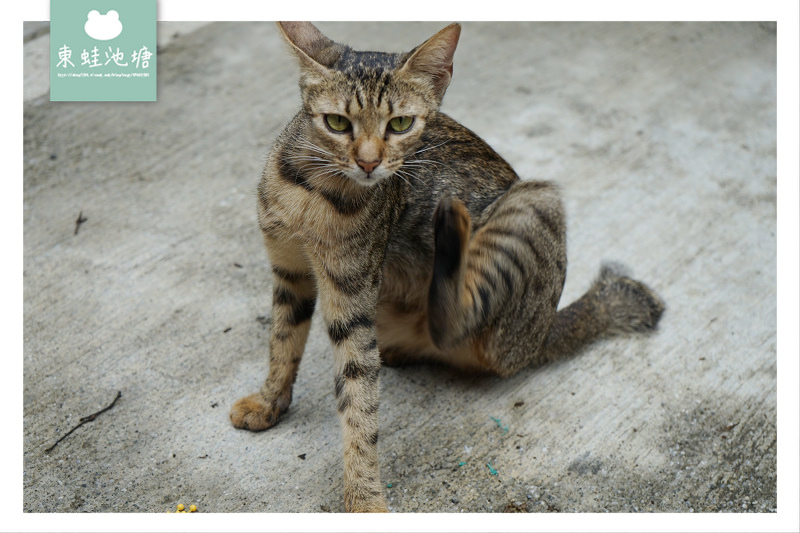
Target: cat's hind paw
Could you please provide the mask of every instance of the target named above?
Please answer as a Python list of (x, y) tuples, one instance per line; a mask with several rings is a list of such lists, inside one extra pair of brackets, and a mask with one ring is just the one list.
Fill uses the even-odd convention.
[(471, 219), (466, 207), (458, 198), (444, 198), (439, 203), (434, 214), (435, 257), (434, 264), (434, 281), (438, 278), (452, 279), (456, 273), (461, 268), (471, 230)]

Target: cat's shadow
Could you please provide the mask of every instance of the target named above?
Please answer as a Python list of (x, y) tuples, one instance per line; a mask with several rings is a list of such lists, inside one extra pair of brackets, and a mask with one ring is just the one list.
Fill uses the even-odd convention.
[(405, 395), (408, 391), (425, 398), (429, 396), (450, 396), (464, 400), (473, 399), (477, 401), (488, 394), (499, 396), (509, 390), (515, 390), (524, 383), (535, 379), (544, 372), (554, 371), (563, 365), (569, 364), (573, 357), (565, 357), (556, 361), (526, 368), (509, 377), (501, 377), (494, 374), (471, 372), (436, 362), (420, 362), (391, 366), (383, 364), (381, 374), (381, 391), (382, 401), (394, 403), (395, 396)]

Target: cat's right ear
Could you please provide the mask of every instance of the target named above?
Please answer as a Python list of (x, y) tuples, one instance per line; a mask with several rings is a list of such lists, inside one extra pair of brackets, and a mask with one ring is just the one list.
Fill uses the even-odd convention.
[(341, 55), (341, 47), (321, 33), (315, 26), (308, 22), (277, 22), (279, 29), (299, 61), (304, 71), (315, 73), (326, 78), (330, 73), (329, 69)]

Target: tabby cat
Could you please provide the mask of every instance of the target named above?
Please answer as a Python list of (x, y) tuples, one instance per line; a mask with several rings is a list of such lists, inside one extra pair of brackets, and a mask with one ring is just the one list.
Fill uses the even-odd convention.
[(662, 313), (664, 304), (649, 288), (612, 266), (604, 266), (590, 290), (574, 303), (556, 313), (566, 274), (565, 218), (557, 186), (545, 181), (521, 181), (513, 169), (478, 136), (438, 110), (451, 78), (460, 25), (453, 23), (407, 54), (359, 52), (330, 40), (310, 23), (285, 22), (277, 25), (299, 61), (302, 107), (274, 143), (258, 187), (258, 219), (274, 275), (268, 376), (260, 392), (238, 399), (229, 415), (235, 427), (258, 431), (273, 426), (291, 403), (293, 386), (317, 301), (333, 348), (335, 397), (344, 437), (344, 499), (346, 511), (386, 511), (377, 457), (380, 362), (391, 365), (422, 361), (440, 361), (462, 369), (506, 376), (573, 352), (603, 334), (654, 329)]

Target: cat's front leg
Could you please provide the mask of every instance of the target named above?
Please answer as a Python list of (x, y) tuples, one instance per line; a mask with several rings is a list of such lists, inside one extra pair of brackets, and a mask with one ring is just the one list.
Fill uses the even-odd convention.
[(273, 242), (265, 235), (265, 240), (271, 261), (273, 274), (272, 322), (269, 346), (269, 374), (260, 391), (238, 400), (231, 409), (230, 417), (234, 427), (256, 431), (264, 430), (274, 425), (288, 408), (292, 398), (292, 390), (309, 331), (316, 302), (316, 286), (314, 276), (303, 255), (293, 249), (290, 242)]
[(377, 271), (371, 272), (355, 284), (355, 279), (345, 281), (326, 269), (327, 275), (320, 275), (320, 297), (328, 333), (334, 352), (334, 387), (338, 413), (343, 433), (344, 469), (344, 491), (345, 509), (349, 512), (387, 512), (379, 473), (378, 448), (379, 375), (381, 366), (375, 324), (380, 267), (376, 266)]

